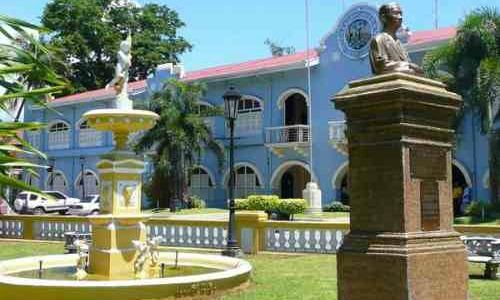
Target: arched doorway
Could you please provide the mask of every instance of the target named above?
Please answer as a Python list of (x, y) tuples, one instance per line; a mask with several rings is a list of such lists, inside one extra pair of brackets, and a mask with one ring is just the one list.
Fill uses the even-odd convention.
[(332, 187), (336, 192), (336, 196), (335, 200), (341, 202), (346, 205), (350, 204), (349, 198), (350, 196), (349, 190), (348, 169), (348, 162), (346, 161), (338, 167), (332, 179)]
[(284, 120), (285, 126), (292, 125), (308, 125), (308, 116), (307, 103), (306, 99), (301, 93), (295, 93), (286, 98), (284, 108)]
[(293, 165), (286, 169), (282, 175), (279, 181), (279, 191), (280, 197), (285, 199), (290, 198), (302, 198), (302, 192), (305, 188), (307, 183), (311, 181), (311, 177), (308, 170), (302, 166), (298, 165)]
[(454, 215), (455, 217), (463, 215), (466, 207), (471, 201), (471, 193), (472, 183), (469, 175), (465, 166), (456, 160), (452, 161), (452, 189), (453, 207)]

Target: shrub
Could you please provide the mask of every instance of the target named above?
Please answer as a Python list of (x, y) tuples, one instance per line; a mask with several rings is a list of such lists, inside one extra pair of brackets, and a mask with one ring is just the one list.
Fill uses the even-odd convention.
[(269, 214), (276, 210), (277, 210), (279, 204), (279, 200), (278, 196), (272, 195), (252, 195), (248, 197), (248, 210), (259, 210), (264, 211)]
[(206, 206), (206, 204), (204, 200), (197, 196), (190, 196), (187, 201), (187, 208), (192, 209), (198, 209), (205, 208)]
[(307, 201), (303, 199), (280, 199), (277, 209), (278, 214), (292, 216), (295, 214), (299, 214), (304, 212), (307, 208)]
[(248, 199), (235, 199), (235, 209), (238, 210), (249, 210), (249, 203)]
[(329, 205), (324, 208), (324, 211), (329, 212), (350, 212), (350, 206), (342, 204), (343, 203), (334, 200)]

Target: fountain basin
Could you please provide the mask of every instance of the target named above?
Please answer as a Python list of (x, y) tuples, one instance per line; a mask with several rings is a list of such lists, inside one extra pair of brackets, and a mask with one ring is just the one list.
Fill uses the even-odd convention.
[[(179, 266), (194, 266), (218, 270), (207, 274), (149, 279), (119, 280), (100, 281), (36, 279), (16, 277), (12, 274), (24, 271), (37, 270), (39, 265), (39, 260), (43, 261), (43, 269), (75, 266), (78, 256), (73, 254), (42, 256), (31, 257), (2, 261), (0, 263), (0, 294), (4, 300), (12, 300), (20, 298), (43, 300), (89, 300), (93, 299), (122, 300), (157, 299), (189, 297), (208, 295), (239, 287), (245, 284), (250, 277), (252, 266), (244, 260), (224, 256), (186, 253), (179, 253), (178, 262)], [(165, 252), (160, 252), (160, 263), (166, 263), (171, 266), (175, 258), (175, 253)]]

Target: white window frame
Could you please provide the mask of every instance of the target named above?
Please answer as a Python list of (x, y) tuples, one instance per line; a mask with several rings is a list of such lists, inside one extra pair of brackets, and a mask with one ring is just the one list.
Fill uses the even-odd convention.
[[(78, 141), (79, 147), (83, 148), (92, 147), (98, 147), (104, 145), (104, 137), (103, 133), (92, 128), (88, 124), (87, 119), (82, 119), (77, 123), (78, 137)], [(81, 127), (86, 126), (83, 128)]]
[(28, 131), (27, 132), (27, 139), (28, 141), (34, 148), (39, 149), (40, 149), (41, 143), (41, 130), (30, 130)]
[(61, 192), (67, 195), (68, 195), (69, 191), (69, 188), (68, 181), (63, 171), (59, 170), (55, 170), (53, 173), (49, 173), (47, 177), (46, 186), (47, 191), (51, 188), (52, 188), (50, 184), (51, 176), (54, 176), (54, 183), (57, 177), (58, 178), (62, 178), (63, 182), (63, 188), (60, 188), (57, 184), (53, 184), (53, 190)]
[[(88, 195), (99, 194), (100, 181), (98, 176), (93, 170), (89, 169), (85, 169), (84, 171), (85, 177), (85, 193), (88, 197)], [(74, 183), (74, 187), (77, 195), (81, 198), (83, 197), (83, 189), (81, 188), (80, 181), (82, 176), (82, 172), (79, 172), (79, 173)], [(94, 179), (95, 181), (96, 184), (94, 184)]]
[(52, 122), (48, 127), (48, 143), (47, 145), (49, 150), (66, 149), (70, 148), (71, 127), (69, 123), (65, 121), (59, 120)]
[[(263, 107), (263, 101), (257, 97), (248, 95), (244, 95), (238, 104), (238, 116), (235, 122), (235, 136), (253, 136), (262, 133), (262, 117), (264, 108)], [(244, 104), (249, 102), (251, 103), (250, 107), (246, 108)], [(240, 103), (243, 103), (242, 108), (240, 108)]]

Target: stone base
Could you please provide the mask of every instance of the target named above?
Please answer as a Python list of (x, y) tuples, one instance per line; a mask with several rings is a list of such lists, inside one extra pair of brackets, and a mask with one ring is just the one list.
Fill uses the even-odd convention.
[(315, 182), (307, 182), (306, 187), (303, 191), (303, 197), (308, 203), (308, 209), (304, 212), (307, 214), (317, 214), (322, 213), (322, 193), (318, 186)]
[(149, 218), (149, 215), (124, 215), (120, 216), (106, 215), (96, 215), (88, 218), (92, 225), (92, 245), (89, 252), (89, 273), (106, 277), (112, 279), (129, 278), (131, 274), (134, 274), (134, 262), (137, 256), (137, 251), (132, 242), (133, 240), (146, 241), (146, 228), (143, 222)]
[(338, 284), (339, 300), (464, 300), (468, 299), (468, 287), (466, 251), (457, 234), (450, 232), (402, 234), (349, 234), (346, 238), (337, 255), (338, 263)]

